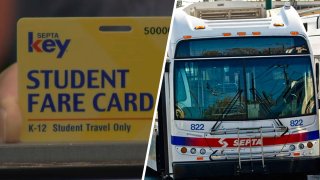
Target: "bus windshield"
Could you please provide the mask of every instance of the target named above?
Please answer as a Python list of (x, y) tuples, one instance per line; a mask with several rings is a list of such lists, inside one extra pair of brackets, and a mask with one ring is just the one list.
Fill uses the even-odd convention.
[(177, 60), (174, 64), (174, 84), (175, 118), (179, 120), (245, 120), (247, 119), (252, 120), (291, 117), (305, 115), (316, 114), (315, 103), (314, 84), (310, 59), (308, 56), (293, 56), (289, 57), (272, 57), (250, 58), (242, 58), (218, 60)]

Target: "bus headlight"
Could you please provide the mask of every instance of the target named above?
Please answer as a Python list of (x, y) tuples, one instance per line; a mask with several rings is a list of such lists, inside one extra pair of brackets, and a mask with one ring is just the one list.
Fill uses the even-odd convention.
[(195, 148), (191, 148), (190, 150), (191, 154), (195, 154), (196, 153), (196, 149)]
[(200, 152), (200, 154), (204, 155), (206, 152), (206, 150), (205, 149), (201, 149)]
[(299, 145), (299, 149), (304, 149), (304, 144), (300, 143)]
[(289, 150), (292, 151), (293, 151), (297, 148), (294, 147), (296, 146), (292, 144), (292, 145), (289, 146)]

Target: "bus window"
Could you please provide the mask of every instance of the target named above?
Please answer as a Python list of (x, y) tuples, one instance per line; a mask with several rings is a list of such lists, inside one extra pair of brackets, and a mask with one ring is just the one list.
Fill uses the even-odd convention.
[(262, 119), (278, 117), (285, 117), (298, 116), (306, 114), (315, 113), (314, 95), (311, 65), (301, 58), (291, 57), (292, 58), (272, 59), (268, 58), (268, 60), (255, 60), (247, 61), (246, 70), (248, 85), (248, 119)]
[[(175, 66), (176, 71), (181, 71), (181, 69), (187, 70), (186, 76), (188, 80), (188, 88), (186, 88), (188, 92), (191, 96), (192, 102), (189, 106), (182, 107), (185, 116), (183, 118), (179, 117), (175, 117), (178, 119), (190, 119), (188, 118), (197, 119), (201, 118), (212, 119), (217, 119), (224, 115), (225, 112), (231, 111), (230, 114), (234, 114), (234, 118), (245, 115), (245, 110), (243, 102), (244, 97), (243, 96), (243, 69), (242, 64), (238, 61), (232, 61), (228, 63), (223, 62), (223, 61), (212, 63), (212, 61), (199, 61), (195, 62), (189, 61), (177, 62)], [(176, 74), (175, 79), (175, 94), (176, 100), (175, 104), (182, 104), (179, 100), (180, 94), (184, 94), (184, 91), (180, 92), (182, 83), (178, 82), (179, 74)], [(237, 103), (232, 107), (230, 107), (230, 103)]]
[(184, 80), (182, 76), (183, 76), (182, 73), (183, 73), (182, 71), (178, 71), (177, 74), (176, 82), (178, 90), (177, 88), (177, 90), (181, 93), (177, 94), (177, 96), (176, 97), (178, 102), (181, 102), (186, 100), (187, 99), (186, 94), (186, 92)]
[(275, 55), (298, 54), (308, 54), (309, 50), (306, 41), (302, 37), (296, 36), (298, 37), (240, 37), (224, 38), (206, 39), (184, 40), (179, 42), (177, 46), (175, 57), (177, 59), (186, 58), (217, 57), (229, 57), (248, 56)]

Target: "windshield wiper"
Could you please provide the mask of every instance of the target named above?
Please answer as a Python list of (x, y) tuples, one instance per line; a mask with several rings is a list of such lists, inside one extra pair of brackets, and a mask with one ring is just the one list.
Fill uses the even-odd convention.
[(241, 95), (243, 91), (242, 89), (238, 89), (237, 93), (236, 94), (232, 99), (223, 112), (220, 118), (218, 119), (224, 119), (230, 112), (238, 100), (239, 99), (241, 98)]
[[(282, 130), (277, 132), (282, 132), (281, 136), (285, 135), (289, 130), (289, 128), (283, 125), (279, 118), (271, 109), (271, 104), (266, 95), (265, 92), (262, 92), (263, 96), (260, 95), (256, 89), (251, 88), (250, 90), (255, 96), (257, 101), (266, 112), (271, 114), (272, 118), (274, 118), (277, 127), (272, 128), (270, 127), (258, 127), (263, 129), (261, 131), (266, 132), (276, 132), (276, 130)], [(251, 130), (251, 132), (255, 132), (255, 131), (260, 132), (260, 130), (258, 131), (257, 128), (253, 127), (243, 128), (236, 128), (226, 129), (220, 132), (218, 130), (222, 123), (221, 119), (214, 124), (214, 125), (211, 129), (211, 133), (209, 134), (217, 134), (238, 133), (249, 133), (248, 130)], [(241, 96), (242, 90), (239, 90), (232, 100), (228, 105), (221, 118), (222, 119), (229, 113), (231, 109), (234, 105), (236, 101), (239, 97), (237, 96)]]
[[(284, 132), (280, 135), (282, 136), (288, 132), (289, 130), (289, 128), (283, 125), (284, 124), (280, 121), (279, 116), (274, 113), (271, 109), (271, 104), (266, 95), (265, 92), (262, 92), (262, 97), (259, 93), (255, 88), (251, 88), (250, 90), (253, 95), (255, 98), (254, 99), (260, 104), (264, 111), (270, 114), (271, 114), (272, 118), (274, 119), (277, 126), (282, 129), (285, 128)], [(211, 132), (213, 132), (217, 131), (222, 123), (223, 122), (221, 120), (224, 119), (230, 112), (236, 103), (239, 98), (241, 98), (241, 93), (242, 95), (243, 90), (239, 89), (237, 93), (232, 99), (223, 112), (220, 118), (218, 119), (222, 119), (215, 123), (211, 129)]]
[(250, 90), (252, 94), (264, 110), (266, 112), (270, 114), (273, 119), (275, 119), (275, 121), (278, 127), (285, 127), (286, 129), (282, 135), (281, 136), (287, 133), (289, 129), (288, 127), (284, 126), (282, 122), (280, 121), (279, 116), (280, 115), (276, 115), (271, 109), (271, 104), (266, 95), (265, 92), (262, 92), (263, 96), (260, 95), (258, 91), (254, 88), (251, 88)]
[[(233, 107), (236, 103), (241, 97), (241, 95), (243, 91), (242, 89), (238, 89), (237, 93), (236, 94), (228, 104), (227, 106), (224, 110), (221, 116), (220, 118), (219, 116), (219, 119), (223, 119), (229, 114)], [(211, 131), (216, 131), (214, 130), (218, 129), (222, 122), (223, 121), (217, 121), (211, 129)]]

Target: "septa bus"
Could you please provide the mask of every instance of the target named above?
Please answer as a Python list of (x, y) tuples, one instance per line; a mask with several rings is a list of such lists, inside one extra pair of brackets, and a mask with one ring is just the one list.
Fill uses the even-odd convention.
[(158, 107), (158, 124), (152, 140), (149, 156), (148, 166), (161, 173), (163, 177), (184, 178), (206, 178), (216, 176), (227, 176), (262, 173), (269, 174), (301, 173), (306, 174), (320, 173), (319, 140), (319, 106), (318, 102), (319, 80), (319, 66), (315, 61), (309, 38), (302, 21), (295, 9), (289, 5), (285, 5), (275, 14), (268, 18), (252, 19), (215, 20), (203, 19), (189, 15), (186, 11), (188, 7), (175, 10), (174, 15), (166, 65)]

